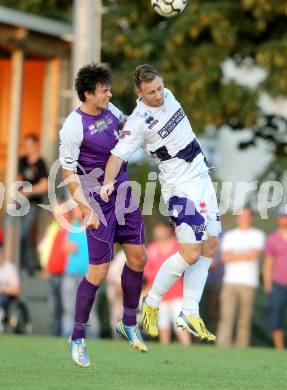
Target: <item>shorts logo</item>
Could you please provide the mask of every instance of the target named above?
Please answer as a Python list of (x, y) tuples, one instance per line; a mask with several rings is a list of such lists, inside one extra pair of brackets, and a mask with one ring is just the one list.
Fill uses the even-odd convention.
[(205, 201), (201, 201), (199, 204), (200, 209), (200, 213), (207, 213), (207, 205)]
[(221, 218), (218, 212), (216, 215), (216, 220), (219, 221), (221, 220)]
[(195, 234), (196, 233), (204, 233), (206, 231), (206, 227), (208, 227), (204, 224), (200, 224), (202, 225), (192, 225), (191, 227)]
[(172, 132), (185, 116), (184, 110), (181, 107), (169, 120), (165, 125), (158, 133), (161, 137), (161, 138), (165, 138)]

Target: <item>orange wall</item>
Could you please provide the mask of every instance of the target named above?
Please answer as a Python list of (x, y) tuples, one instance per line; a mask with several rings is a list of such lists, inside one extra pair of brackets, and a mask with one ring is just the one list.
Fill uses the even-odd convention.
[(11, 74), (11, 61), (8, 59), (0, 59), (0, 166), (2, 165), (6, 155), (6, 148), (8, 135), (9, 117), (9, 106), (10, 96)]
[[(40, 136), (42, 125), (42, 110), (44, 87), (44, 79), (46, 62), (43, 60), (31, 60), (27, 59), (24, 63), (23, 77), (22, 104), (20, 123), (20, 146), (25, 135), (32, 133)], [(0, 59), (0, 181), (2, 181), (5, 168), (5, 164), (7, 153), (7, 144), (9, 141), (9, 112), (11, 81), (12, 77), (11, 72), (12, 71), (10, 59)]]
[(42, 110), (44, 86), (45, 66), (46, 65), (44, 60), (26, 60), (24, 64), (23, 83), (23, 89), (21, 119), (20, 142), (21, 147), (21, 141), (24, 137), (26, 135), (31, 133), (40, 136), (41, 132), (42, 122)]

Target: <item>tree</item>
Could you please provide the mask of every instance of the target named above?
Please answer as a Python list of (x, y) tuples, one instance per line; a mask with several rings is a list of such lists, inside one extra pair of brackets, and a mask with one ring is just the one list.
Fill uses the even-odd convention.
[(27, 0), (23, 1), (11, 0), (0, 0), (0, 5), (6, 7), (16, 9), (20, 11), (32, 13), (33, 14), (56, 19), (64, 21), (71, 21), (72, 16), (72, 12), (73, 0)]
[[(103, 0), (103, 4), (107, 11), (103, 16), (103, 44), (102, 59), (111, 65), (114, 76), (114, 92), (115, 100), (127, 113), (132, 111), (135, 97), (133, 91), (132, 78), (133, 70), (138, 64), (148, 62), (158, 67), (165, 77), (166, 85), (174, 91), (191, 120), (196, 131), (203, 131), (207, 125), (212, 124), (219, 128), (222, 124), (229, 124), (233, 129), (254, 128), (254, 136), (249, 145), (264, 137), (264, 128), (258, 124), (264, 117), (257, 103), (261, 93), (266, 92), (273, 97), (284, 96), (287, 90), (287, 79), (286, 75), (287, 65), (287, 5), (285, 1), (270, 0), (190, 0), (182, 15), (169, 19), (160, 18), (153, 10), (149, 0)], [(267, 69), (267, 77), (254, 90), (233, 82), (223, 83), (222, 78), (222, 62), (230, 58), (239, 64), (249, 58), (253, 64)], [(63, 19), (71, 20), (72, 0), (27, 0), (23, 2), (12, 0), (0, 0), (0, 5), (10, 6), (25, 11)], [(278, 147), (278, 137), (274, 134), (273, 140), (269, 137), (281, 165), (285, 163), (286, 136)]]
[[(155, 14), (147, 0), (138, 0), (134, 2), (127, 0), (105, 0), (104, 4), (109, 7), (109, 12), (104, 15), (103, 26), (103, 60), (110, 64), (114, 72), (114, 93), (129, 113), (133, 105), (134, 97), (132, 83), (132, 74), (136, 65), (148, 62), (158, 67), (165, 77), (166, 85), (173, 90), (191, 119), (196, 131), (201, 131), (210, 123), (218, 127), (226, 123), (237, 130), (246, 127), (254, 128), (254, 138), (250, 141), (255, 142), (257, 138), (264, 137), (264, 129), (258, 125), (263, 115), (257, 104), (260, 93), (266, 91), (273, 97), (284, 95), (287, 90), (286, 66), (287, 62), (287, 35), (285, 26), (287, 22), (287, 7), (285, 3), (274, 0), (215, 0), (191, 0), (182, 15), (167, 20)], [(238, 65), (248, 58), (252, 60), (253, 64), (264, 68), (268, 72), (265, 80), (252, 90), (232, 82), (222, 83), (222, 62), (231, 57)], [(278, 138), (274, 135), (272, 142), (281, 162), (285, 148), (275, 146)]]

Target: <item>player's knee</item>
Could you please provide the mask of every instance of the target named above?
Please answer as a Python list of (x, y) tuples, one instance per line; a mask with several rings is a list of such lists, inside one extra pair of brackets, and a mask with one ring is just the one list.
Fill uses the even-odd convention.
[(180, 254), (188, 264), (194, 264), (199, 258), (201, 253), (199, 252), (201, 251), (200, 247), (196, 247), (191, 249), (185, 250), (187, 249), (180, 248), (179, 252)]
[(104, 264), (96, 265), (89, 265), (88, 271), (86, 275), (87, 280), (91, 283), (97, 286), (99, 286), (105, 279), (107, 275), (109, 267), (109, 263), (102, 263)]
[(128, 256), (127, 261), (128, 266), (132, 268), (133, 270), (138, 271), (143, 271), (145, 265), (147, 261), (147, 259), (145, 249), (142, 249), (133, 254)]

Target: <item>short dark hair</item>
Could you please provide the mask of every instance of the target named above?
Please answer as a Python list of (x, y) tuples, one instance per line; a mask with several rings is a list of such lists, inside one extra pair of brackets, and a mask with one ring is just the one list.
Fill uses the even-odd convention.
[(32, 134), (29, 134), (25, 135), (24, 140), (31, 140), (35, 143), (39, 143), (39, 137), (37, 135), (30, 133)]
[(148, 64), (142, 64), (144, 65), (140, 65), (135, 69), (134, 76), (134, 83), (137, 88), (140, 88), (142, 82), (152, 82), (158, 75), (158, 77), (162, 77), (158, 70), (152, 66)]
[(92, 63), (84, 66), (80, 68), (75, 79), (75, 89), (80, 100), (80, 101), (85, 102), (86, 98), (84, 93), (87, 92), (93, 93), (97, 84), (105, 85), (107, 84), (111, 84), (111, 72), (109, 68), (102, 64), (98, 64)]

